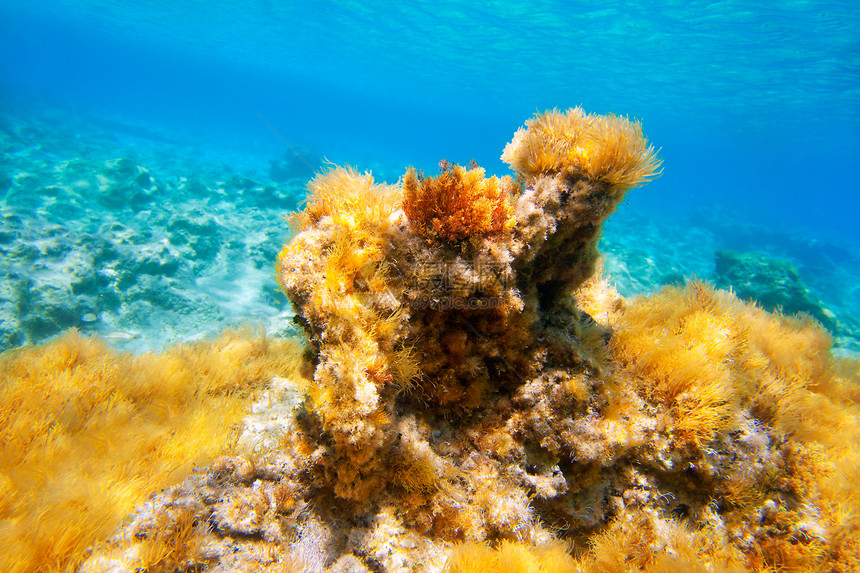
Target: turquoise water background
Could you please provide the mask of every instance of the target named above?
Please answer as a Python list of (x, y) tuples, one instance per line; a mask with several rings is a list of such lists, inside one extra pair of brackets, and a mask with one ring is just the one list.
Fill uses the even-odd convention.
[[(26, 208), (62, 225), (59, 215), (28, 194), (58, 183), (44, 179), (30, 189), (17, 183), (27, 166), (64, 160), (128, 156), (155, 175), (181, 178), (197, 168), (169, 147), (182, 141), (194, 156), (213, 158), (243, 174), (266, 180), (270, 161), (300, 147), (332, 162), (373, 169), (377, 177), (393, 183), (409, 164), (434, 172), (441, 158), (465, 164), (472, 158), (494, 175), (509, 173), (498, 157), (516, 129), (537, 111), (581, 105), (590, 113), (614, 113), (639, 119), (665, 162), (662, 177), (633, 193), (610, 223), (604, 247), (624, 295), (650, 291), (677, 275), (711, 278), (715, 249), (765, 250), (798, 266), (805, 283), (852, 329), (859, 331), (860, 225), (860, 3), (812, 1), (619, 2), (545, 1), (278, 2), (274, 0), (226, 1), (44, 1), (0, 0), (0, 106), (16, 113), (12, 132), (23, 133), (21, 118), (54, 110), (19, 144), (13, 136), (5, 152), (6, 207), (25, 217)], [(45, 318), (58, 328), (72, 325), (102, 333), (130, 325), (117, 318), (131, 302), (124, 299), (107, 305), (79, 304), (68, 319)], [(216, 186), (214, 174), (197, 185), (229, 200), (242, 186)], [(285, 233), (265, 239), (259, 260), (271, 261)], [(284, 213), (300, 201), (301, 187), (291, 199), (268, 205)], [(267, 293), (260, 315), (286, 303)], [(6, 346), (39, 339), (38, 334), (12, 334)], [(183, 280), (202, 284), (197, 266)], [(102, 148), (75, 144), (105, 137)], [(23, 303), (1, 298), (20, 316)], [(22, 259), (12, 277), (31, 272)], [(28, 227), (35, 245), (40, 222)], [(96, 233), (96, 223), (74, 231)], [(164, 144), (161, 160), (149, 152)], [(88, 200), (78, 192), (74, 199), (81, 206)], [(168, 308), (176, 302), (146, 302)], [(213, 247), (211, 261), (224, 254)], [(169, 188), (180, 194), (184, 183)]]
[(704, 202), (719, 202), (769, 222), (801, 225), (825, 233), (854, 233), (860, 177), (860, 3), (807, 1), (625, 2), (507, 1), (303, 2), (198, 0), (186, 2), (70, 1), (2, 2), (1, 71), (4, 95), (26, 93), (187, 130), (211, 138), (213, 146), (247, 144), (250, 150), (270, 146), (274, 153), (284, 144), (254, 115), (257, 110), (289, 141), (331, 150), (338, 161), (375, 153), (405, 164), (433, 166), (443, 157), (463, 163), (474, 157), (491, 172), (506, 172), (497, 157), (515, 129), (535, 111), (581, 105), (590, 112), (623, 114), (642, 119), (648, 136), (662, 151), (666, 166), (663, 178), (632, 198), (641, 209), (680, 210)]

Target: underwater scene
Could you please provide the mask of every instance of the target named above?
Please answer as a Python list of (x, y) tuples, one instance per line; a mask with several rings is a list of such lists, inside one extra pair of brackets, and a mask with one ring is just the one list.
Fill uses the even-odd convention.
[(844, 1), (451, 1), (384, 2), (0, 0), (0, 572), (458, 572), (860, 572), (860, 3)]

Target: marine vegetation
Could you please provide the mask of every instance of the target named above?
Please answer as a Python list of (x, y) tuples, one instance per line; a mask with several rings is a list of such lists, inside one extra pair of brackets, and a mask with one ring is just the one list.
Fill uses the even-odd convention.
[(500, 179), (493, 177), (487, 179), (482, 168), (475, 166), (468, 170), (461, 166), (443, 160), (440, 164), (441, 173), (436, 177), (422, 177), (413, 169), (409, 169), (403, 179), (403, 211), (416, 232), (426, 237), (452, 241), (462, 240), (477, 236), (504, 235), (510, 231), (515, 221), (512, 215), (509, 196), (516, 191), (513, 180), (507, 176)]
[(370, 174), (336, 166), (311, 180), (306, 209), (290, 217), (293, 233), (277, 259), (277, 275), (307, 339), (301, 377), (277, 400), (258, 402), (244, 424), (243, 444), (256, 447), (219, 458), (206, 469), (151, 497), (83, 564), (82, 571), (242, 570), (360, 572), (427, 571), (446, 572), (803, 571), (852, 571), (860, 568), (860, 373), (858, 362), (831, 357), (829, 333), (810, 317), (775, 315), (697, 280), (631, 301), (621, 298), (601, 271), (597, 246), (602, 226), (629, 191), (660, 174), (660, 162), (638, 123), (616, 116), (596, 116), (577, 109), (539, 114), (518, 131), (502, 156), (515, 170), (515, 178), (487, 178), (483, 170), (445, 163), (435, 178), (410, 169), (397, 185), (378, 183)]
[(149, 353), (138, 356), (117, 352), (98, 340), (81, 337), (74, 329), (50, 344), (5, 352), (0, 359), (0, 570), (5, 572), (70, 571), (84, 558), (86, 548), (107, 537), (133, 508), (143, 502), (150, 493), (175, 483), (234, 447), (238, 434), (230, 430), (243, 417), (253, 399), (274, 375), (293, 376), (299, 364), (299, 347), (295, 341), (266, 339), (249, 332), (227, 331), (214, 341), (179, 345), (164, 354)]

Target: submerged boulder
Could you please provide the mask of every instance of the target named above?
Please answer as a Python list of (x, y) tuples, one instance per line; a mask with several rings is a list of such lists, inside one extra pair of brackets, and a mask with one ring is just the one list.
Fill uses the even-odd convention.
[(816, 294), (804, 284), (796, 267), (789, 261), (773, 258), (757, 253), (740, 253), (729, 250), (721, 250), (716, 252), (716, 287), (730, 289), (741, 299), (750, 302), (756, 302), (769, 311), (779, 311), (791, 315), (803, 312), (813, 317), (832, 332), (837, 326), (834, 314), (824, 306)]

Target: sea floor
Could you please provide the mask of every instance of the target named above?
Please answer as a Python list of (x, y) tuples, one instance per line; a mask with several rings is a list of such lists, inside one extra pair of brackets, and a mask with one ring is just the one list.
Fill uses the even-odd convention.
[[(210, 337), (227, 327), (251, 325), (274, 335), (295, 333), (289, 304), (274, 280), (274, 261), (290, 230), (283, 216), (299, 207), (310, 172), (303, 165), (278, 158), (278, 151), (253, 153), (216, 149), (178, 134), (119, 118), (95, 118), (56, 110), (9, 106), (0, 116), (0, 350), (40, 342), (70, 328), (104, 337), (118, 348), (135, 351), (156, 350), (173, 343)], [(812, 315), (832, 330), (836, 353), (860, 357), (860, 249), (855, 246), (745, 223), (714, 207), (671, 218), (638, 212), (624, 204), (607, 225), (601, 244), (606, 271), (623, 296), (641, 295), (695, 277), (790, 313), (794, 307)], [(382, 161), (354, 167), (372, 170), (377, 180), (394, 182), (405, 167)]]

